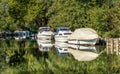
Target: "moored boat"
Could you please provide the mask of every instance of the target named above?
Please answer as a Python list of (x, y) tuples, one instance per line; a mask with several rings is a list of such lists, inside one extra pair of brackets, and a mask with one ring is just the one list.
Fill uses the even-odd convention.
[(50, 27), (40, 27), (38, 31), (37, 38), (38, 39), (49, 39), (50, 40), (51, 39), (53, 34), (55, 34), (51, 31)]
[(17, 40), (22, 39), (22, 31), (15, 31), (14, 34), (14, 38)]
[(22, 31), (22, 38), (25, 39), (29, 37), (30, 32), (28, 31)]
[(25, 39), (29, 37), (29, 31), (15, 31), (14, 33), (14, 37), (16, 40)]
[(67, 27), (58, 27), (56, 30), (55, 37), (54, 35), (55, 41), (62, 42), (66, 42), (67, 41), (67, 37), (72, 34), (71, 30)]
[(95, 45), (99, 38), (98, 39), (98, 35), (96, 31), (90, 28), (79, 28), (81, 29), (77, 29), (69, 36), (68, 37), (68, 43), (73, 44), (80, 44), (83, 45), (81, 44), (86, 45)]

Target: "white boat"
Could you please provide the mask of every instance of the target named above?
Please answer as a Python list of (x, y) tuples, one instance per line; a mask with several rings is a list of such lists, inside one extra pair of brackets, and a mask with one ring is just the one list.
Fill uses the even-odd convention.
[(28, 37), (29, 37), (29, 31), (15, 31), (14, 33), (14, 37), (16, 40), (25, 39)]
[(90, 28), (79, 28), (81, 29), (77, 29), (69, 36), (68, 37), (68, 43), (73, 44), (80, 44), (83, 45), (81, 44), (86, 45), (95, 45), (99, 38), (99, 37), (96, 31)]
[(55, 41), (62, 42), (67, 42), (67, 37), (72, 34), (71, 30), (67, 27), (58, 27), (56, 30), (55, 37), (54, 35)]
[(63, 43), (55, 42), (55, 47), (59, 55), (60, 54), (68, 54), (68, 48), (67, 43)]
[(54, 34), (51, 30), (50, 27), (40, 27), (37, 35), (37, 39), (43, 39), (43, 40), (47, 39), (51, 40), (51, 39)]
[(22, 35), (23, 39), (25, 39), (29, 37), (30, 32), (28, 31), (22, 31)]
[(22, 31), (15, 31), (14, 34), (14, 38), (17, 40), (24, 39), (22, 38), (23, 34)]
[(53, 45), (51, 42), (43, 42), (39, 40), (37, 40), (38, 46), (39, 46), (39, 50), (42, 52), (48, 52), (51, 48)]

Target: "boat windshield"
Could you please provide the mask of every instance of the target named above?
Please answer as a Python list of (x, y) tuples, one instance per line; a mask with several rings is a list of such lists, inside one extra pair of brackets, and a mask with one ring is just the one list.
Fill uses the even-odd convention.
[(63, 31), (70, 31), (70, 29), (68, 28), (64, 28), (59, 30)]
[(50, 28), (43, 28), (40, 30), (45, 31), (51, 31)]

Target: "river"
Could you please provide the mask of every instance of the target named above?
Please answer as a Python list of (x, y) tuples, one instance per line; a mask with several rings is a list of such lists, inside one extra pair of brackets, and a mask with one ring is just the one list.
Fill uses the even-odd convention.
[(107, 48), (104, 46), (88, 46), (76, 45), (66, 44), (68, 43), (46, 42), (42, 41), (33, 39), (17, 40), (11, 39), (7, 39), (5, 40), (0, 40), (0, 74), (120, 74), (120, 55), (116, 54), (115, 52), (111, 54), (112, 53), (108, 53), (109, 49), (105, 49)]

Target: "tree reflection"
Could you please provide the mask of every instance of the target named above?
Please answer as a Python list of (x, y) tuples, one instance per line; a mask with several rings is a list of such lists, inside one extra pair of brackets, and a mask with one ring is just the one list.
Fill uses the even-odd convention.
[(26, 60), (23, 56), (25, 55), (25, 51), (18, 51), (20, 52), (14, 51), (14, 56), (13, 54), (10, 58), (9, 65), (11, 66), (15, 66), (20, 64), (21, 63), (25, 62)]
[(56, 54), (56, 51), (54, 47), (52, 47), (50, 51), (46, 52), (43, 52), (39, 51), (38, 45), (36, 41), (34, 42), (30, 42), (27, 40), (21, 41), (23, 40), (18, 41), (12, 40), (2, 40), (0, 46), (0, 74), (22, 74), (20, 73), (27, 74), (62, 74), (60, 73), (67, 74), (102, 74), (115, 74), (120, 73), (120, 66), (119, 61), (120, 63), (120, 57), (119, 55), (111, 54), (107, 55), (106, 51), (104, 51), (104, 48), (98, 47), (97, 46), (97, 50), (99, 48), (99, 54), (102, 50), (103, 52), (99, 55), (96, 59), (89, 61), (79, 61), (75, 59), (73, 55), (69, 54), (66, 56), (61, 57)]

